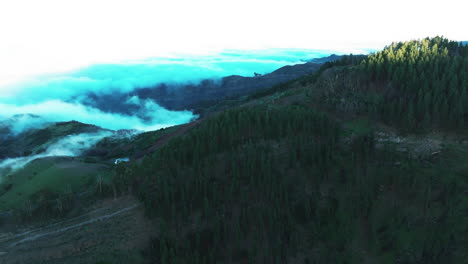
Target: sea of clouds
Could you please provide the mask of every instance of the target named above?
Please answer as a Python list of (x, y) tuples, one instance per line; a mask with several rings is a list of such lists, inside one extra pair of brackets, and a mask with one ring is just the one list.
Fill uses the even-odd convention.
[[(189, 122), (197, 117), (189, 111), (170, 111), (159, 106), (156, 102), (137, 98), (129, 98), (121, 103), (131, 108), (138, 104), (137, 112), (130, 115), (126, 113), (105, 112), (89, 103), (89, 95), (102, 96), (114, 93), (130, 93), (136, 89), (154, 86), (161, 83), (180, 84), (196, 83), (204, 79), (217, 79), (230, 75), (252, 76), (253, 72), (267, 73), (285, 65), (297, 64), (309, 59), (330, 55), (331, 51), (303, 50), (274, 49), (255, 51), (226, 51), (213, 55), (157, 58), (108, 64), (98, 64), (67, 72), (45, 74), (40, 76), (30, 77), (14, 84), (0, 87), (0, 120), (5, 120), (15, 115), (31, 114), (40, 116), (43, 121), (54, 122), (75, 120), (80, 122), (92, 124), (108, 129), (135, 129), (146, 131)], [(29, 127), (24, 119), (21, 126), (22, 129), (37, 126), (38, 118), (34, 120)]]
[[(41, 128), (52, 122), (76, 121), (95, 125), (108, 130), (133, 129), (141, 131), (149, 131), (189, 122), (198, 117), (189, 110), (177, 111), (168, 110), (151, 100), (130, 96), (121, 102), (127, 111), (121, 112), (104, 111), (105, 107), (93, 104), (93, 98), (97, 96), (103, 98), (112, 94), (129, 94), (138, 89), (156, 86), (161, 83), (172, 84), (195, 84), (205, 79), (216, 80), (229, 75), (252, 76), (254, 72), (265, 74), (287, 65), (302, 63), (310, 59), (327, 56), (338, 52), (314, 50), (282, 49), (248, 51), (232, 50), (210, 55), (161, 57), (135, 61), (91, 65), (75, 70), (31, 76), (13, 84), (0, 86), (0, 140), (9, 135), (15, 135), (33, 128)], [(105, 133), (72, 135), (58, 140), (44, 152), (38, 155), (11, 158), (0, 161), (0, 169), (11, 171), (22, 167), (34, 159), (52, 156), (77, 156), (103, 138), (109, 136), (110, 132)], [(106, 100), (98, 100), (102, 103)]]

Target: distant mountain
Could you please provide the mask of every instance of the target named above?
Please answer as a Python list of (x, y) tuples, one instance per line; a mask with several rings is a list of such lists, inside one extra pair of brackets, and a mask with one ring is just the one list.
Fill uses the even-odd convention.
[(281, 83), (315, 72), (320, 68), (321, 63), (311, 62), (282, 67), (270, 73), (253, 77), (247, 77), (236, 75), (226, 76), (219, 81), (211, 80), (205, 80), (197, 85), (188, 85), (180, 87), (175, 87), (163, 84), (157, 87), (138, 90), (136, 93), (140, 98), (149, 98), (154, 100), (164, 107), (169, 109), (180, 110), (189, 108), (198, 103), (203, 101), (216, 100), (222, 99), (228, 97), (245, 95)]
[(0, 140), (3, 140), (9, 137), (13, 134), (18, 132), (18, 130), (22, 130), (24, 128), (29, 124), (35, 124), (37, 128), (38, 127), (37, 123), (42, 122), (41, 118), (39, 116), (31, 114), (16, 114), (6, 119), (0, 120)]
[(340, 55), (333, 54), (327, 57), (317, 58), (315, 58), (313, 59), (308, 62), (317, 63), (324, 63), (334, 61), (336, 61), (342, 58), (342, 56)]
[[(246, 95), (259, 90), (268, 88), (280, 83), (286, 82), (317, 71), (324, 62), (336, 60), (342, 56), (333, 55), (328, 57), (307, 62), (302, 64), (290, 65), (282, 67), (272, 72), (267, 74), (250, 77), (235, 75), (227, 76), (219, 80), (206, 79), (197, 84), (178, 85), (162, 83), (153, 87), (142, 88), (128, 94), (109, 94), (105, 96), (89, 95), (90, 99), (90, 104), (104, 111), (113, 112), (118, 112), (128, 114), (134, 114), (139, 106), (133, 105), (121, 104), (133, 96), (137, 96), (141, 99), (150, 99), (155, 101), (161, 106), (170, 110), (181, 110), (190, 109), (201, 102), (218, 100), (229, 97)], [(255, 75), (253, 71), (251, 75)]]

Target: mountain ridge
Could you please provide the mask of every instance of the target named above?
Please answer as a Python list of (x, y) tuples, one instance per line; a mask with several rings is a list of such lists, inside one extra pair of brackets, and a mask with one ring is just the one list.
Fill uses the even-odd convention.
[(269, 73), (253, 77), (234, 75), (226, 76), (219, 79), (209, 79), (201, 80), (198, 84), (174, 85), (175, 84), (162, 83), (152, 87), (140, 88), (128, 94), (108, 94), (104, 96), (99, 96), (92, 94), (88, 95), (91, 100), (87, 104), (107, 112), (119, 112), (127, 114), (137, 111), (138, 107), (134, 105), (122, 104), (135, 95), (142, 100), (150, 99), (154, 101), (163, 107), (170, 110), (187, 110), (205, 102), (211, 102), (224, 99), (224, 98), (241, 96), (273, 86), (317, 71), (325, 61), (331, 61), (336, 60), (341, 56), (331, 55), (319, 61), (310, 61), (300, 64), (283, 66)]

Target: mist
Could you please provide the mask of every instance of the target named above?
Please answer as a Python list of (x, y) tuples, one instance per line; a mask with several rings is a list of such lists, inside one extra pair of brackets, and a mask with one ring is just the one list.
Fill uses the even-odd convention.
[(34, 160), (47, 157), (60, 156), (66, 156), (73, 157), (78, 156), (104, 138), (112, 135), (114, 133), (107, 131), (95, 133), (85, 133), (67, 136), (50, 145), (45, 152), (39, 154), (21, 157), (13, 158), (9, 158), (4, 160), (0, 162), (0, 175), (5, 174), (11, 173), (18, 169), (22, 168), (30, 162)]
[[(17, 134), (31, 128), (37, 128), (42, 126), (51, 122), (61, 122), (75, 120), (83, 123), (96, 125), (102, 128), (114, 130), (125, 129), (135, 129), (145, 131), (155, 130), (161, 128), (189, 122), (196, 117), (189, 111), (170, 111), (162, 107), (150, 100), (138, 100), (140, 109), (132, 115), (128, 115), (104, 112), (96, 108), (84, 105), (79, 102), (66, 102), (58, 100), (51, 100), (32, 104), (20, 105), (0, 104), (1, 113), (0, 117), (6, 118), (23, 114), (19, 122), (12, 122), (11, 127), (12, 132)], [(123, 102), (123, 104), (131, 104), (131, 102)], [(34, 113), (32, 117), (27, 114)]]

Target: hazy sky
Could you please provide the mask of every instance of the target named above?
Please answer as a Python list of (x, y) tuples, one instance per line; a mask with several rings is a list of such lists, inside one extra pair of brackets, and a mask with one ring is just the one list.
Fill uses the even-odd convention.
[(268, 1), (242, 0), (231, 1), (215, 0), (161, 0), (147, 1), (131, 0), (127, 1), (111, 0), (30, 0), (1, 0), (0, 5), (0, 83), (7, 83), (29, 74), (58, 71), (92, 63), (136, 59), (173, 53), (204, 53), (224, 49), (301, 48), (348, 50), (355, 48), (380, 48), (393, 41), (421, 38), (428, 36), (442, 35), (454, 40), (468, 40), (466, 12), (464, 1), (450, 0), (438, 1), (426, 0), (422, 1), (400, 0), (383, 1), (377, 0), (336, 0), (306, 1), (296, 0)]

